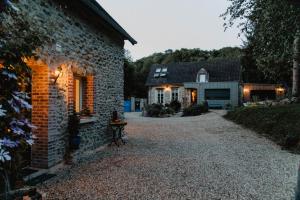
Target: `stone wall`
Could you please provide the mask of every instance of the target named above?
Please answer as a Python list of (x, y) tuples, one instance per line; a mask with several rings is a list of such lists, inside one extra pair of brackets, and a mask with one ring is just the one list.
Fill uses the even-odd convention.
[[(122, 116), (123, 112), (123, 49), (124, 41), (120, 38), (110, 36), (115, 34), (107, 34), (108, 30), (103, 31), (92, 23), (66, 7), (49, 1), (41, 0), (33, 0), (29, 1), (20, 1), (14, 5), (30, 19), (33, 26), (38, 26), (51, 40), (45, 41), (45, 45), (38, 50), (40, 59), (27, 61), (33, 70), (33, 103), (33, 122), (39, 127), (35, 132), (37, 138), (36, 143), (32, 149), (32, 165), (36, 167), (48, 168), (62, 162), (66, 151), (66, 146), (68, 142), (67, 137), (68, 116), (73, 113), (74, 105), (73, 76), (76, 75), (87, 77), (88, 82), (87, 99), (86, 99), (88, 107), (95, 113), (93, 119), (88, 123), (81, 124), (80, 133), (82, 137), (82, 142), (80, 148), (74, 155), (79, 156), (87, 150), (92, 150), (110, 141), (111, 135), (108, 125), (112, 112), (115, 108)], [(58, 66), (62, 67), (62, 72), (55, 84), (52, 79), (51, 74)], [(39, 66), (44, 66), (44, 68), (39, 68)]]

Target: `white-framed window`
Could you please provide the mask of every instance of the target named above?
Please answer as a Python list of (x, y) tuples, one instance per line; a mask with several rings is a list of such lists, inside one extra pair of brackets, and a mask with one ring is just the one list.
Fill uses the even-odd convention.
[(203, 68), (201, 68), (197, 75), (197, 80), (195, 80), (199, 83), (203, 83), (208, 82), (209, 76), (207, 71)]
[(204, 74), (200, 74), (199, 78), (199, 82), (202, 83), (206, 82), (206, 75)]
[(179, 100), (178, 97), (179, 95), (178, 88), (172, 88), (172, 101), (178, 101)]
[(164, 103), (164, 90), (162, 89), (157, 89), (157, 103), (162, 104)]

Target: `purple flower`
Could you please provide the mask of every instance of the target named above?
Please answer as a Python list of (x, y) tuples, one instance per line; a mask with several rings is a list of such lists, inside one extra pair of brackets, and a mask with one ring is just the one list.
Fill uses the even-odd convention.
[(4, 110), (2, 109), (2, 105), (0, 105), (0, 117), (7, 115), (6, 114), (6, 110)]
[(0, 149), (0, 161), (3, 162), (11, 160), (11, 155), (10, 157), (9, 152), (7, 152), (3, 149)]
[(26, 125), (28, 127), (32, 129), (36, 129), (37, 127), (32, 124), (28, 119), (21, 119), (23, 120), (19, 120), (18, 123), (17, 121), (18, 125), (22, 126)]
[(19, 97), (15, 95), (12, 95), (15, 101), (19, 103), (21, 107), (27, 109), (28, 110), (32, 109), (32, 106), (26, 101), (22, 98)]
[(9, 147), (10, 148), (14, 148), (18, 147), (19, 143), (20, 142), (16, 142), (6, 138), (2, 139), (0, 139), (0, 142), (1, 146)]
[(34, 140), (32, 139), (26, 139), (27, 144), (31, 146), (32, 145), (34, 144)]
[(10, 79), (14, 79), (17, 80), (17, 76), (13, 73), (11, 73), (7, 71), (3, 71), (2, 74), (6, 76)]
[(16, 113), (20, 113), (20, 108), (19, 107), (14, 100), (15, 99), (10, 99), (12, 100), (8, 100), (8, 102), (12, 108), (13, 108)]
[(11, 126), (11, 130), (14, 131), (12, 132), (18, 135), (24, 135), (25, 133), (25, 131), (19, 127), (17, 126), (13, 126), (12, 128)]
[(27, 92), (22, 92), (14, 91), (13, 94), (18, 97), (25, 99), (30, 99), (30, 97), (29, 97)]

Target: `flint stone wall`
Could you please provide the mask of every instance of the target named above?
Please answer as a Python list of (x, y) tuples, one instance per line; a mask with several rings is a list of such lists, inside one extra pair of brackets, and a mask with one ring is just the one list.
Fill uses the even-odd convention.
[[(123, 51), (124, 41), (114, 32), (109, 34), (111, 30), (103, 29), (103, 27), (97, 27), (97, 21), (89, 21), (79, 13), (58, 1), (32, 0), (24, 0), (14, 4), (18, 9), (30, 19), (32, 25), (37, 27), (52, 40), (45, 42), (45, 46), (38, 50), (40, 56), (39, 60), (30, 61), (29, 64), (32, 68), (34, 77), (32, 85), (33, 107), (33, 115), (38, 115), (41, 117), (33, 117), (33, 123), (39, 128), (33, 132), (37, 137), (36, 143), (32, 149), (32, 165), (35, 167), (48, 168), (62, 162), (65, 154), (68, 141), (67, 133), (68, 117), (73, 111), (74, 104), (73, 91), (73, 75), (88, 76), (93, 77), (93, 99), (91, 107), (94, 113), (94, 121), (87, 123), (81, 125), (80, 130), (81, 142), (80, 149), (73, 154), (79, 158), (85, 151), (95, 149), (107, 143), (111, 140), (111, 133), (108, 125), (114, 108), (123, 116), (123, 61), (124, 55)], [(59, 66), (62, 66), (62, 73), (54, 85), (51, 79), (51, 72)], [(39, 66), (46, 66), (50, 69), (45, 74), (45, 69), (40, 70)], [(8, 24), (11, 19), (8, 14), (6, 18)], [(41, 103), (41, 98), (46, 100)]]

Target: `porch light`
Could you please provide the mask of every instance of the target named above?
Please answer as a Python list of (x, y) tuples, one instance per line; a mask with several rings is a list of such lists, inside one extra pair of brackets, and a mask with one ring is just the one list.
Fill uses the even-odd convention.
[(276, 88), (277, 92), (281, 93), (285, 91), (285, 89), (281, 87), (277, 87), (279, 88)]
[(53, 82), (54, 85), (56, 83), (58, 78), (59, 78), (62, 73), (62, 67), (60, 66), (58, 67), (57, 68), (57, 69), (52, 71), (50, 77), (50, 78)]
[(4, 60), (2, 59), (0, 59), (0, 69), (4, 67), (4, 66), (3, 63), (4, 65)]
[(243, 91), (245, 93), (249, 93), (250, 92), (249, 88), (244, 88)]

